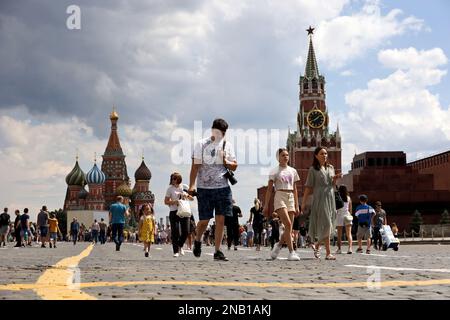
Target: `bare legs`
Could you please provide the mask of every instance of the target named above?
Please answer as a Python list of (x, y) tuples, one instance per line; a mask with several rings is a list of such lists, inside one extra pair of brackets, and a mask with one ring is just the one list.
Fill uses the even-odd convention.
[(287, 208), (281, 208), (277, 210), (276, 211), (285, 227), (284, 231), (280, 238), (280, 244), (279, 242), (280, 247), (284, 243), (286, 243), (290, 252), (294, 251), (293, 250), (293, 245), (291, 236), (292, 232), (292, 224), (294, 217), (294, 212), (289, 212), (288, 213)]
[(352, 252), (352, 248), (353, 242), (351, 231), (352, 225), (350, 224), (345, 226), (346, 234), (348, 241), (349, 245), (348, 252)]

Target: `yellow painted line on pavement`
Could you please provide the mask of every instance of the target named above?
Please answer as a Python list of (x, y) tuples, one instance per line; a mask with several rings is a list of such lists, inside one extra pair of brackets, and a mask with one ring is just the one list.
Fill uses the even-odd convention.
[(70, 289), (66, 284), (50, 284), (46, 283), (26, 284), (16, 284), (0, 285), (0, 291), (5, 290), (13, 291), (28, 290), (34, 290), (45, 299), (95, 299), (95, 298), (80, 291), (79, 289), (85, 288), (108, 287), (120, 287), (142, 285), (158, 285), (162, 286), (167, 285), (190, 286), (223, 287), (232, 287), (279, 288), (288, 288), (292, 289), (299, 288), (340, 288), (375, 287), (379, 285), (379, 287), (398, 287), (407, 286), (411, 287), (418, 286), (450, 285), (450, 279), (439, 279), (437, 280), (399, 281), (369, 282), (343, 282), (321, 283), (294, 283), (272, 282), (221, 282), (199, 281), (129, 281), (107, 282), (96, 282), (80, 283), (78, 290)]
[(80, 288), (106, 287), (120, 287), (136, 285), (168, 285), (191, 286), (202, 286), (225, 287), (247, 287), (266, 288), (270, 287), (287, 288), (348, 288), (374, 286), (380, 285), (380, 287), (422, 286), (443, 285), (450, 285), (450, 279), (441, 279), (437, 280), (402, 281), (386, 281), (377, 283), (373, 282), (344, 282), (322, 283), (293, 283), (271, 282), (221, 282), (199, 281), (129, 281), (107, 282), (97, 282), (81, 283)]
[(63, 259), (47, 270), (39, 277), (33, 289), (40, 297), (46, 300), (94, 300), (96, 298), (81, 291), (77, 283), (72, 283), (73, 279), (77, 280), (76, 278), (79, 276), (78, 267), (79, 262), (90, 254), (93, 249), (93, 244), (91, 244), (78, 255)]

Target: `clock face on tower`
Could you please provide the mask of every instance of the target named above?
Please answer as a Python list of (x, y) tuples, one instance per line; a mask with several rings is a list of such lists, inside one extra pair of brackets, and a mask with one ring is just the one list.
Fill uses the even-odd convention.
[(325, 116), (323, 112), (317, 109), (314, 109), (307, 114), (307, 121), (310, 127), (315, 128), (322, 128), (325, 122)]

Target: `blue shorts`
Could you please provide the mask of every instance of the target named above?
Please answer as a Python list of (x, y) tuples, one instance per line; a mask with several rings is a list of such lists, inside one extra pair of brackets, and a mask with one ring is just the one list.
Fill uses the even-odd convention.
[(231, 189), (228, 185), (228, 187), (215, 189), (211, 189), (197, 188), (198, 195), (197, 196), (198, 204), (199, 220), (208, 220), (214, 217), (214, 213), (217, 215), (232, 216), (232, 194)]
[(40, 234), (42, 237), (46, 237), (48, 235), (49, 227), (45, 226), (41, 226), (40, 229)]

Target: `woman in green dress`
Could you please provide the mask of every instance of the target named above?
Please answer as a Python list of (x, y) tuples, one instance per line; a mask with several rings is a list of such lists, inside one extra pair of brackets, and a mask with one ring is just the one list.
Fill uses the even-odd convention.
[(317, 147), (314, 152), (313, 166), (310, 167), (305, 185), (305, 190), (302, 203), (302, 212), (305, 212), (308, 197), (312, 194), (313, 198), (310, 217), (309, 228), (308, 232), (313, 243), (314, 254), (316, 258), (320, 258), (320, 244), (324, 243), (326, 251), (326, 260), (335, 260), (336, 258), (331, 254), (330, 245), (330, 236), (334, 229), (334, 225), (336, 213), (334, 190), (336, 182), (341, 176), (341, 174), (336, 174), (332, 165), (327, 162), (328, 157), (327, 150), (323, 147)]

